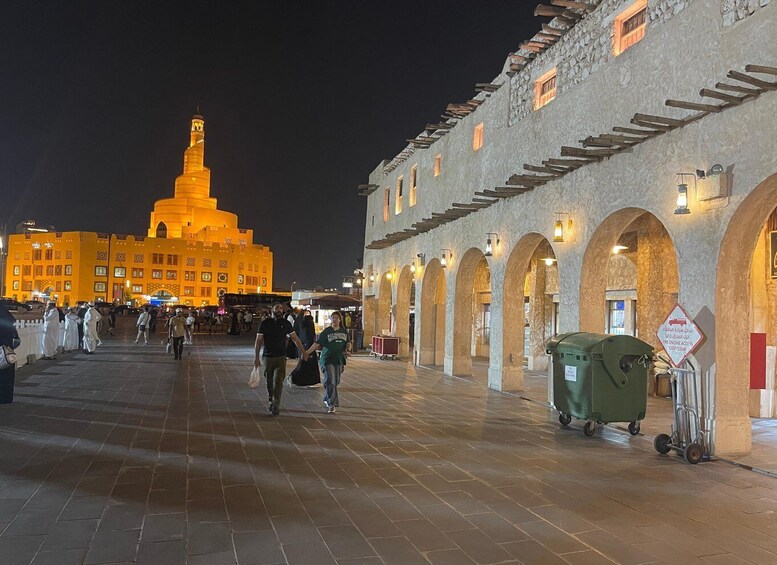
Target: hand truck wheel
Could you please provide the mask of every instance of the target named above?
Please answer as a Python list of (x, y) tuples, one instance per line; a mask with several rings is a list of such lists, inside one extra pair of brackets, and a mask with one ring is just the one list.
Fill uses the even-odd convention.
[(634, 421), (629, 423), (628, 428), (629, 433), (633, 436), (639, 434), (640, 430), (640, 424), (638, 421)]
[(558, 416), (559, 421), (562, 426), (568, 426), (571, 421), (571, 416), (568, 414), (563, 413), (559, 413), (559, 418)]
[(704, 453), (701, 445), (695, 442), (690, 444), (686, 447), (685, 453), (685, 457), (688, 462), (692, 464), (697, 464), (702, 461)]
[(672, 438), (666, 434), (659, 434), (654, 440), (654, 447), (657, 452), (661, 454), (668, 454), (671, 450)]
[(584, 426), (583, 430), (585, 435), (590, 437), (594, 435), (596, 425), (595, 422), (591, 421), (587, 421)]

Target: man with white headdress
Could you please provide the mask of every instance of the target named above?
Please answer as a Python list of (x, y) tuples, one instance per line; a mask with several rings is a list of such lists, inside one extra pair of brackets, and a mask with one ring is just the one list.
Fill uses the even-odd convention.
[(59, 312), (54, 301), (49, 301), (43, 317), (44, 318), (42, 341), (42, 349), (43, 359), (56, 359), (57, 347), (60, 341), (59, 331), (60, 329), (59, 325), (60, 323)]
[(69, 352), (78, 349), (79, 338), (78, 340), (79, 329), (78, 326), (83, 322), (77, 315), (74, 308), (70, 306), (65, 317), (65, 324), (62, 342), (64, 352)]
[(97, 324), (103, 318), (99, 312), (95, 307), (94, 302), (89, 302), (88, 308), (84, 318), (84, 329), (83, 346), (86, 354), (92, 354), (95, 350), (99, 341), (97, 330)]

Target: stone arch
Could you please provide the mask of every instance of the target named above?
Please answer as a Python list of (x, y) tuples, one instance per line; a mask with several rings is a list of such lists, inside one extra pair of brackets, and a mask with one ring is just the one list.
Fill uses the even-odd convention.
[(168, 232), (166, 224), (163, 222), (159, 222), (156, 228), (156, 237), (159, 238), (167, 238), (167, 234)]
[(395, 305), (395, 322), (394, 335), (399, 338), (399, 356), (406, 358), (409, 356), (410, 321), (410, 311), (411, 305), (414, 301), (410, 294), (413, 287), (413, 274), (409, 265), (405, 265), (401, 271), (397, 283), (397, 293)]
[(446, 320), (446, 281), (445, 272), (438, 259), (434, 258), (430, 260), (424, 268), (422, 282), (420, 305), (420, 335), (416, 340), (418, 351), (417, 359), (420, 365), (442, 365), (444, 361), (445, 328)]
[(611, 214), (597, 227), (587, 245), (581, 268), (579, 298), (580, 331), (603, 333), (607, 325), (606, 294), (608, 287), (608, 272), (614, 247), (626, 230), (632, 229), (637, 235), (638, 248), (634, 253), (633, 259), (636, 263), (637, 323), (636, 331), (642, 340), (660, 348), (656, 335), (659, 326), (677, 299), (679, 281), (677, 256), (673, 240), (662, 222), (652, 212), (639, 208), (624, 208)]
[(392, 328), (392, 317), (391, 313), (392, 301), (392, 281), (389, 277), (390, 271), (382, 274), (379, 280), (379, 291), (377, 299), (378, 303), (377, 312), (377, 322), (375, 330), (377, 335), (390, 335)]
[(544, 295), (545, 277), (545, 263), (537, 260), (536, 254), (543, 244), (547, 244), (552, 251), (552, 247), (544, 236), (538, 233), (528, 233), (519, 240), (511, 251), (505, 268), (502, 313), (502, 389), (522, 390), (524, 377), (523, 360), (527, 353), (524, 346), (524, 293), (527, 275), (534, 261), (537, 271), (535, 284), (541, 285)]
[(750, 453), (752, 444), (752, 433), (749, 415), (750, 317), (749, 313), (752, 295), (751, 282), (751, 267), (756, 245), (764, 224), (777, 204), (777, 174), (773, 174), (757, 186), (739, 205), (728, 224), (719, 252), (716, 279), (716, 327), (721, 329), (716, 332), (715, 351), (716, 362), (715, 381), (715, 453), (722, 455), (738, 455)]
[(478, 269), (488, 268), (487, 259), (481, 249), (473, 247), (466, 251), (461, 258), (456, 274), (454, 293), (453, 324), (453, 346), (450, 357), (450, 375), (472, 375), (472, 356), (474, 316), (473, 306), (474, 296), (474, 286)]

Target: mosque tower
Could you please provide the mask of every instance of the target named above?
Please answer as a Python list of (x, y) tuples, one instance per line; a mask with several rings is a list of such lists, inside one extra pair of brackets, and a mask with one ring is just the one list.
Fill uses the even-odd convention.
[(148, 236), (160, 238), (183, 238), (188, 240), (227, 244), (231, 243), (252, 244), (252, 230), (238, 230), (238, 218), (235, 214), (217, 209), (217, 199), (210, 197), (210, 169), (204, 166), (205, 133), (203, 116), (196, 114), (192, 117), (189, 147), (184, 151), (183, 172), (175, 180), (174, 197), (158, 200), (150, 217)]

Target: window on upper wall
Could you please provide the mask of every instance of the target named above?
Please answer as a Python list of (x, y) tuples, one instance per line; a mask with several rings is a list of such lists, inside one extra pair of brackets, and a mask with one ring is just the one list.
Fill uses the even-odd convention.
[(126, 276), (126, 268), (124, 267), (114, 267), (114, 277), (117, 278), (125, 278)]
[(556, 97), (556, 70), (555, 68), (540, 77), (535, 84), (535, 94), (534, 109), (536, 110), (546, 105)]
[(15, 276), (19, 276), (21, 270), (19, 265), (17, 265), (13, 267), (13, 275)]
[(442, 156), (441, 154), (437, 154), (434, 159), (434, 177), (436, 177), (440, 176), (441, 172), (441, 166)]
[(395, 214), (399, 215), (402, 211), (403, 182), (403, 177), (400, 176), (397, 181), (396, 187), (395, 204)]
[(388, 221), (389, 217), (390, 193), (390, 188), (386, 187), (384, 191), (383, 217), (384, 223)]
[(483, 131), (484, 125), (481, 121), (481, 123), (475, 126), (473, 137), (473, 150), (479, 150), (483, 145)]
[(417, 183), (417, 165), (415, 165), (411, 168), (410, 175), (409, 203), (409, 207), (413, 207), (416, 203)]
[(647, 18), (647, 0), (638, 0), (616, 17), (613, 40), (613, 51), (616, 56), (620, 54), (638, 42), (644, 37)]
[(95, 276), (107, 276), (107, 267), (105, 266), (95, 266)]

